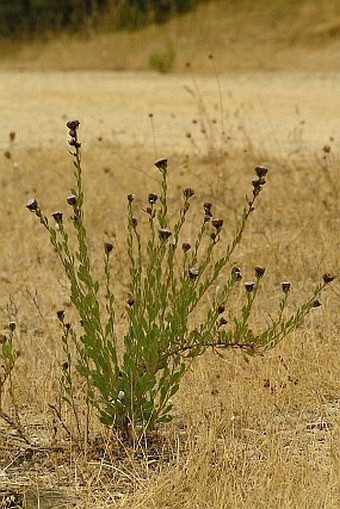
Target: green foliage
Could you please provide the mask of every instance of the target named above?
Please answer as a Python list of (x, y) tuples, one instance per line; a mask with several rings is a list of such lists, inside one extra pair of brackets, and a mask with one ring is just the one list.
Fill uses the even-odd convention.
[[(78, 139), (79, 121), (67, 122), (71, 144), (73, 150), (75, 186), (66, 200), (72, 210), (72, 222), (77, 246), (73, 250), (61, 211), (52, 214), (55, 225), (51, 225), (34, 198), (27, 203), (27, 208), (36, 215), (49, 234), (50, 241), (61, 261), (70, 286), (70, 299), (79, 317), (81, 328), (66, 321), (64, 311), (59, 311), (58, 316), (62, 329), (62, 342), (65, 360), (62, 366), (62, 383), (65, 401), (70, 405), (80, 432), (77, 377), (84, 381), (83, 392), (88, 409), (95, 408), (102, 423), (118, 430), (125, 436), (135, 439), (160, 424), (172, 420), (172, 399), (178, 390), (182, 379), (194, 359), (210, 349), (217, 351), (238, 349), (249, 355), (260, 354), (273, 347), (295, 328), (311, 310), (320, 304), (318, 299), (325, 286), (334, 278), (326, 273), (309, 298), (292, 314), (287, 316), (286, 307), (290, 292), (290, 282), (283, 282), (278, 314), (260, 332), (254, 332), (250, 323), (251, 313), (265, 273), (264, 267), (255, 267), (254, 280), (243, 283), (243, 305), (228, 322), (225, 317), (226, 310), (230, 311), (235, 294), (241, 290), (242, 276), (240, 268), (234, 267), (227, 269), (231, 256), (241, 242), (244, 231), (266, 181), (267, 168), (260, 166), (255, 169), (256, 177), (252, 182), (252, 195), (246, 198), (232, 241), (224, 247), (222, 256), (217, 256), (216, 249), (223, 237), (223, 220), (213, 216), (212, 203), (204, 202), (202, 218), (193, 245), (185, 241), (183, 228), (187, 220), (195, 191), (190, 188), (184, 189), (177, 215), (168, 210), (168, 166), (166, 158), (154, 162), (160, 177), (160, 194), (149, 194), (147, 207), (142, 212), (146, 229), (141, 226), (133, 194), (127, 195), (127, 259), (129, 263), (129, 278), (125, 312), (125, 332), (117, 334), (115, 295), (111, 280), (110, 259), (113, 247), (109, 242), (104, 245), (104, 284), (100, 284), (93, 274), (84, 215), (84, 200), (80, 146)], [(218, 292), (216, 288), (217, 278), (223, 274), (224, 278), (219, 280)], [(204, 298), (209, 292), (209, 306)]]
[[(64, 30), (81, 31), (90, 27), (95, 28), (101, 28), (103, 19), (111, 28), (129, 27), (134, 28), (148, 22), (162, 23), (175, 14), (185, 12), (195, 7), (201, 0), (102, 0), (60, 0), (54, 3), (47, 0), (2, 0), (0, 7), (0, 35), (20, 37), (29, 34)], [(107, 23), (109, 18), (112, 22)]]
[(175, 60), (175, 52), (172, 41), (168, 41), (163, 52), (155, 52), (150, 55), (149, 62), (150, 68), (159, 72), (164, 73), (171, 71), (173, 67)]
[(15, 367), (16, 361), (20, 354), (19, 351), (14, 349), (13, 342), (15, 327), (15, 323), (10, 321), (7, 332), (0, 335), (0, 370), (0, 411), (2, 407), (2, 398), (4, 386), (6, 382), (9, 382), (9, 390), (12, 400), (14, 399), (13, 393), (12, 380), (12, 373)]

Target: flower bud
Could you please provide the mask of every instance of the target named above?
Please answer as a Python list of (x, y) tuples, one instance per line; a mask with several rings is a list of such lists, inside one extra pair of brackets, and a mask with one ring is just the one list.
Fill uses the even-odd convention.
[(159, 234), (159, 238), (162, 240), (167, 240), (172, 234), (172, 232), (171, 231), (167, 229), (162, 228), (158, 231)]
[(77, 201), (77, 199), (76, 195), (72, 194), (72, 195), (67, 196), (66, 200), (68, 204), (73, 206), (76, 205)]
[(260, 178), (265, 177), (268, 172), (268, 169), (264, 166), (257, 166), (255, 169), (255, 171), (258, 177)]
[(56, 222), (58, 224), (62, 223), (63, 217), (63, 213), (59, 211), (56, 211), (51, 214), (52, 217)]
[(26, 208), (32, 212), (36, 212), (38, 209), (38, 203), (36, 199), (34, 198), (33, 198), (29, 200), (26, 205)]
[(255, 276), (260, 279), (261, 278), (264, 276), (266, 269), (263, 267), (258, 266), (256, 267), (255, 268)]
[(244, 286), (247, 292), (249, 293), (253, 291), (255, 284), (253, 281), (246, 281), (244, 284)]
[(154, 204), (156, 203), (158, 198), (157, 194), (151, 193), (148, 196), (148, 200), (150, 204)]
[(287, 281), (285, 281), (281, 283), (281, 287), (283, 292), (284, 293), (286, 294), (290, 292), (291, 287), (291, 283)]
[(199, 274), (199, 272), (197, 268), (193, 267), (191, 267), (190, 269), (189, 267), (188, 274), (190, 279), (194, 280), (198, 278)]
[(167, 170), (167, 166), (168, 160), (165, 158), (160, 158), (154, 162), (154, 165), (161, 171), (165, 171)]
[(335, 276), (333, 276), (333, 275), (329, 273), (325, 273), (323, 276), (323, 280), (325, 284), (328, 284), (332, 282), (335, 278)]
[(107, 256), (111, 253), (113, 249), (113, 245), (111, 243), (105, 242), (104, 245), (104, 249), (105, 253)]
[(66, 124), (67, 127), (71, 130), (71, 129), (74, 130), (78, 128), (80, 124), (80, 121), (76, 119), (72, 119), (74, 120), (69, 120)]

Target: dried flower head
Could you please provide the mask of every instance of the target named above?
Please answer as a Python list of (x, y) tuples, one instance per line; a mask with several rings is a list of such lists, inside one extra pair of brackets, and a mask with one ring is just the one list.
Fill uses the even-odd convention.
[(80, 123), (80, 121), (76, 119), (72, 119), (74, 120), (69, 120), (66, 124), (66, 126), (70, 129), (75, 130), (79, 127)]
[(223, 219), (213, 218), (215, 219), (212, 219), (211, 223), (215, 229), (220, 230), (222, 227), (224, 222)]
[(127, 199), (129, 203), (130, 201), (130, 203), (134, 201), (135, 199), (135, 194), (131, 193), (127, 195)]
[(12, 155), (10, 151), (8, 150), (4, 152), (4, 156), (8, 159), (11, 159)]
[(130, 306), (128, 307), (132, 307), (135, 303), (135, 299), (133, 297), (129, 297), (127, 301), (127, 304)]
[(313, 308), (320, 307), (322, 305), (320, 300), (319, 299), (315, 299), (312, 305), (313, 305)]
[(258, 177), (261, 178), (265, 177), (267, 175), (268, 171), (268, 169), (264, 166), (257, 166), (255, 169), (255, 171)]
[(63, 213), (60, 211), (56, 211), (51, 214), (52, 217), (56, 222), (58, 224), (62, 223), (63, 219)]
[(15, 131), (11, 131), (9, 134), (10, 141), (12, 142), (14, 141), (16, 136), (16, 132)]
[(160, 240), (167, 240), (172, 234), (172, 232), (168, 229), (162, 228), (158, 230)]
[(231, 272), (232, 276), (236, 281), (240, 281), (242, 278), (241, 269), (238, 267), (233, 267)]
[(266, 269), (264, 267), (258, 266), (256, 267), (255, 268), (255, 276), (258, 278), (262, 278), (264, 276)]
[(154, 165), (161, 171), (166, 171), (167, 169), (168, 160), (165, 158), (160, 158), (154, 162)]
[(150, 204), (154, 204), (156, 203), (158, 199), (158, 195), (153, 193), (149, 193), (148, 198), (148, 200)]
[(74, 129), (70, 129), (68, 134), (69, 134), (70, 137), (75, 138), (77, 137), (77, 131)]
[(65, 311), (63, 310), (58, 310), (56, 314), (59, 321), (60, 320), (62, 322), (64, 321), (65, 315)]
[(113, 247), (112, 243), (105, 242), (104, 245), (104, 249), (105, 253), (107, 256), (112, 252), (113, 248)]
[(11, 332), (14, 332), (16, 328), (16, 322), (12, 321), (11, 320), (8, 324), (8, 327)]
[(190, 269), (189, 267), (188, 274), (190, 279), (195, 280), (198, 278), (199, 274), (199, 270), (195, 267), (191, 267)]
[(69, 367), (69, 363), (66, 361), (62, 363), (62, 369), (65, 371), (67, 371)]
[(189, 243), (184, 242), (182, 245), (182, 249), (184, 253), (188, 252), (191, 248), (191, 244)]
[(225, 306), (222, 304), (220, 304), (217, 308), (217, 312), (218, 314), (222, 314), (225, 310)]
[(285, 294), (289, 293), (289, 292), (291, 288), (291, 283), (287, 281), (283, 281), (285, 282), (281, 282), (281, 286), (282, 290)]
[(251, 281), (246, 281), (244, 284), (244, 286), (247, 292), (252, 292), (255, 286), (255, 282)]
[(218, 323), (218, 326), (223, 326), (227, 324), (229, 322), (223, 317), (221, 317)]
[(322, 149), (325, 154), (327, 154), (331, 152), (331, 146), (329, 145), (324, 145), (324, 147)]
[(134, 229), (138, 224), (138, 221), (136, 217), (132, 217), (131, 220), (131, 224)]
[(66, 200), (69, 205), (74, 206), (77, 204), (77, 196), (73, 194), (68, 196), (67, 196)]
[(35, 198), (31, 198), (26, 204), (26, 208), (32, 212), (36, 212), (38, 209), (38, 203), (36, 199)]
[(0, 344), (5, 344), (8, 338), (7, 337), (5, 334), (1, 333), (0, 336)]
[(206, 216), (212, 217), (212, 213), (211, 211), (212, 207), (212, 203), (210, 202), (205, 202), (203, 205), (204, 211)]
[(195, 196), (195, 191), (191, 188), (186, 188), (185, 190), (184, 188), (183, 194), (186, 199), (188, 199), (192, 197), (194, 194)]
[(335, 276), (333, 276), (333, 275), (329, 273), (325, 273), (323, 276), (323, 280), (325, 284), (328, 284), (332, 282), (335, 278)]

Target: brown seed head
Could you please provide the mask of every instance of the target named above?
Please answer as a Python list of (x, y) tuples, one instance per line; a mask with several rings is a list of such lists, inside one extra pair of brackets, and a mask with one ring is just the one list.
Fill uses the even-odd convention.
[(77, 143), (76, 139), (75, 138), (71, 138), (68, 142), (70, 146), (74, 146), (75, 147)]
[(107, 256), (112, 252), (113, 248), (113, 247), (112, 243), (105, 242), (104, 245), (104, 249), (105, 253)]
[(222, 304), (220, 304), (217, 308), (217, 312), (218, 314), (222, 314), (225, 310), (225, 306)]
[(62, 369), (65, 371), (67, 371), (69, 367), (69, 364), (66, 360), (62, 365)]
[(5, 344), (8, 338), (7, 337), (5, 334), (1, 333), (0, 336), (0, 344)]
[(244, 284), (244, 286), (247, 292), (249, 292), (249, 293), (253, 291), (255, 284), (253, 281), (246, 281)]
[(218, 323), (219, 326), (223, 326), (227, 324), (228, 323), (226, 319), (223, 317), (221, 317)]
[(194, 194), (195, 196), (195, 191), (191, 188), (186, 188), (185, 190), (184, 188), (183, 194), (186, 199), (188, 199), (192, 197)]
[(69, 120), (66, 124), (66, 125), (70, 130), (74, 130), (78, 128), (80, 124), (80, 121), (76, 119), (72, 119), (74, 120)]
[(136, 217), (132, 217), (131, 220), (131, 224), (134, 229), (138, 224), (138, 221)]
[(62, 322), (64, 321), (65, 315), (65, 311), (63, 310), (59, 310), (58, 312), (57, 310), (57, 314), (56, 312), (58, 320), (60, 320)]
[(285, 282), (281, 282), (281, 286), (282, 290), (285, 294), (289, 293), (291, 288), (291, 283), (287, 281), (283, 281)]
[(213, 226), (214, 227), (218, 230), (220, 230), (222, 227), (224, 222), (223, 219), (219, 219), (215, 218), (213, 219), (212, 219), (211, 223)]
[(158, 196), (157, 194), (151, 193), (148, 196), (148, 200), (150, 204), (155, 204), (157, 202)]
[(232, 271), (231, 272), (232, 276), (236, 281), (240, 281), (242, 278), (242, 276), (241, 271), (239, 267), (233, 267)]
[(320, 307), (322, 305), (320, 300), (319, 299), (315, 299), (312, 305), (314, 307), (312, 308)]
[(8, 324), (8, 327), (11, 332), (14, 332), (16, 328), (16, 322), (12, 321), (11, 320)]
[(26, 205), (26, 208), (32, 212), (36, 212), (38, 209), (38, 203), (36, 199), (34, 198), (33, 198), (29, 200)]
[(173, 233), (169, 230), (164, 228), (162, 228), (158, 230), (160, 240), (167, 240), (172, 234)]
[(255, 171), (258, 177), (260, 178), (265, 177), (268, 172), (268, 169), (264, 166), (257, 166), (255, 169)]
[(188, 274), (190, 279), (195, 280), (198, 278), (199, 274), (199, 270), (195, 267), (191, 267), (190, 269), (189, 267)]
[(72, 194), (72, 195), (67, 196), (66, 200), (69, 205), (75, 206), (77, 202), (77, 198), (76, 195)]
[(322, 150), (323, 150), (324, 153), (327, 154), (331, 152), (331, 146), (329, 145), (325, 145)]
[(127, 299), (127, 305), (128, 303), (129, 307), (132, 307), (135, 303), (135, 299), (133, 297), (129, 297), (128, 301)]
[(74, 129), (70, 129), (68, 134), (70, 134), (68, 135), (72, 138), (76, 138), (77, 136), (77, 131)]
[(52, 218), (57, 222), (55, 223), (62, 223), (63, 219), (63, 213), (60, 211), (56, 211), (51, 214)]
[(335, 278), (335, 276), (333, 276), (333, 275), (329, 273), (325, 273), (323, 276), (323, 280), (325, 284), (328, 284), (332, 282)]
[(12, 142), (14, 141), (16, 136), (16, 132), (15, 131), (11, 131), (9, 134), (10, 141)]
[(130, 203), (134, 201), (135, 199), (135, 194), (131, 193), (127, 195), (127, 199), (129, 203), (130, 201)]
[(168, 160), (165, 158), (160, 158), (154, 162), (154, 165), (161, 171), (166, 171), (167, 169)]
[(264, 276), (266, 269), (264, 267), (258, 266), (256, 267), (255, 268), (255, 276), (258, 278), (262, 278)]
[(8, 150), (4, 152), (4, 156), (8, 159), (11, 159), (12, 155), (10, 151)]
[(211, 211), (212, 207), (212, 203), (210, 202), (205, 202), (203, 205), (204, 211), (206, 216), (212, 217), (212, 213)]
[(191, 249), (191, 244), (189, 243), (184, 242), (182, 245), (183, 252), (185, 253)]

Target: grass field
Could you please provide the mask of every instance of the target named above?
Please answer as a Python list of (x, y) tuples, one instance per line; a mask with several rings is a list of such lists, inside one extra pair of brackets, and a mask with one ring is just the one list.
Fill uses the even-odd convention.
[[(265, 509), (338, 509), (340, 505), (340, 342), (340, 205), (338, 120), (340, 111), (338, 22), (340, 14), (337, 3), (300, 2), (291, 15), (279, 4), (260, 3), (260, 8), (236, 11), (222, 2), (209, 4), (162, 27), (148, 27), (137, 33), (89, 35), (86, 39), (63, 38), (22, 46), (6, 43), (9, 57), (1, 61), (1, 180), (1, 261), (0, 326), (7, 335), (9, 322), (15, 322), (14, 345), (21, 352), (10, 382), (0, 387), (0, 501), (5, 507), (46, 508)], [(135, 192), (137, 207), (143, 207), (148, 193), (157, 191), (157, 177), (152, 161), (166, 155), (170, 168), (170, 205), (175, 211), (181, 190), (190, 186), (197, 192), (193, 200), (194, 223), (205, 201), (212, 201), (219, 216), (225, 219), (225, 237), (230, 240), (256, 165), (265, 163), (269, 169), (268, 181), (241, 245), (230, 262), (241, 267), (246, 279), (251, 279), (256, 264), (268, 269), (253, 319), (255, 329), (278, 308), (281, 281), (291, 280), (290, 310), (294, 310), (307, 297), (326, 271), (338, 277), (322, 296), (322, 306), (314, 310), (290, 337), (263, 357), (247, 357), (236, 351), (228, 351), (221, 357), (211, 352), (195, 360), (174, 400), (175, 420), (148, 438), (147, 447), (135, 449), (122, 441), (112, 440), (112, 435), (91, 414), (89, 442), (70, 440), (62, 423), (75, 432), (70, 412), (64, 407), (61, 422), (53, 407), (60, 408), (60, 363), (64, 360), (56, 312), (62, 308), (73, 317), (64, 273), (42, 229), (24, 207), (28, 199), (35, 195), (48, 214), (63, 207), (72, 183), (72, 161), (68, 152), (65, 122), (73, 115), (81, 117), (87, 222), (91, 241), (90, 247), (99, 279), (103, 277), (102, 242), (114, 242), (113, 272), (119, 309), (124, 307), (127, 282), (125, 208), (127, 193)], [(162, 51), (168, 39), (174, 41), (176, 57), (172, 75), (160, 75), (147, 72), (152, 51)], [(127, 74), (106, 72), (118, 69), (132, 71)]]

